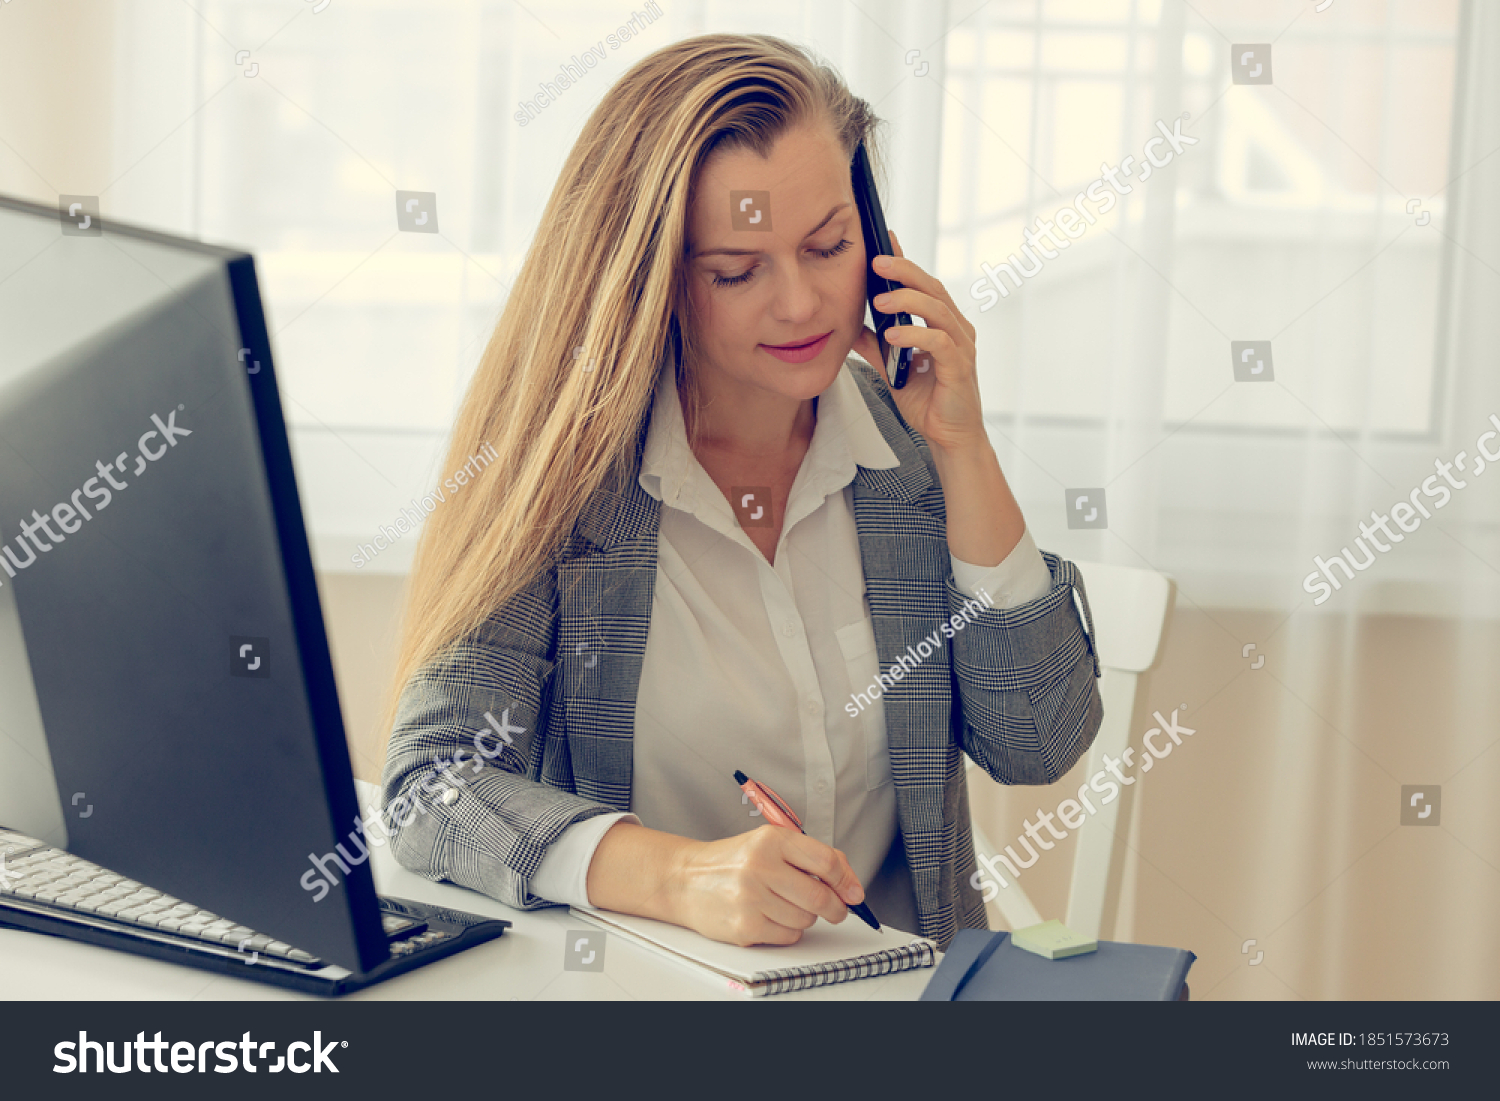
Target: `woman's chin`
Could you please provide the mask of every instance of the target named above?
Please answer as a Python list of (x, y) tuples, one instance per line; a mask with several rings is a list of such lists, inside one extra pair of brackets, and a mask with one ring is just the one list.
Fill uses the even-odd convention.
[(847, 352), (835, 359), (830, 353), (806, 364), (786, 364), (778, 377), (782, 384), (778, 389), (790, 397), (796, 397), (804, 400), (819, 396), (831, 386), (842, 369)]

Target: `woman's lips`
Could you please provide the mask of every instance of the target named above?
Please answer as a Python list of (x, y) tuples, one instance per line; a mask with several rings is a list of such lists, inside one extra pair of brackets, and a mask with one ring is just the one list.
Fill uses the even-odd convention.
[(798, 345), (788, 345), (774, 346), (763, 344), (758, 346), (783, 362), (795, 363), (806, 362), (814, 358), (823, 350), (832, 334), (830, 331), (810, 342)]

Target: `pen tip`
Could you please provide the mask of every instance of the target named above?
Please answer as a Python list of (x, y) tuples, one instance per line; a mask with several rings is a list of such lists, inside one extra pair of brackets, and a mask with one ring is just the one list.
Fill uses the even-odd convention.
[(733, 775), (736, 783), (742, 785), (748, 782), (748, 778), (742, 771), (736, 770)]

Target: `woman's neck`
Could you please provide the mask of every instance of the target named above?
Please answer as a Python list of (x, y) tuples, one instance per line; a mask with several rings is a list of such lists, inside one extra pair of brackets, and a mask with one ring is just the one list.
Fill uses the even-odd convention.
[[(791, 452), (804, 453), (809, 445), (816, 426), (817, 397), (800, 400), (752, 388), (731, 395), (706, 387), (701, 393), (701, 406), (695, 450), (708, 450), (718, 455), (749, 460), (774, 460)], [(683, 402), (684, 418), (690, 440), (695, 439), (689, 412)]]

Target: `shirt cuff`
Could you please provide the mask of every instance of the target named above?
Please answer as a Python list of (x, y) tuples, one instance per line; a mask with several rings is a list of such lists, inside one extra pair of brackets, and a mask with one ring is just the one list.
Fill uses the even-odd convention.
[(1052, 576), (1027, 527), (1014, 549), (997, 566), (985, 567), (963, 562), (950, 554), (954, 583), (965, 595), (977, 600), (984, 600), (981, 589), (988, 593), (995, 609), (1017, 607), (1046, 595), (1052, 588)]
[(616, 823), (624, 819), (640, 826), (640, 819), (632, 813), (622, 812), (594, 816), (567, 827), (549, 847), (536, 871), (529, 880), (527, 889), (531, 894), (555, 903), (576, 906), (591, 906), (587, 892), (587, 872), (598, 844), (604, 835)]

